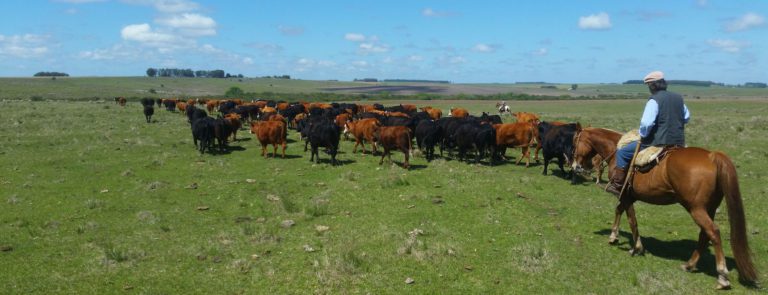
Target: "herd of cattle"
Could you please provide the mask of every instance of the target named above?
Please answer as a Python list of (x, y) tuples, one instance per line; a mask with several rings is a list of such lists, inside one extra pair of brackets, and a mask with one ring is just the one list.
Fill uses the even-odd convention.
[[(479, 163), (486, 158), (491, 166), (504, 159), (506, 148), (521, 148), (522, 152), (516, 164), (526, 158), (526, 168), (530, 163), (530, 147), (535, 147), (535, 160), (538, 161), (539, 150), (543, 151), (544, 169), (543, 174), (547, 174), (548, 163), (555, 158), (561, 171), (565, 174), (564, 163), (570, 162), (573, 151), (573, 136), (582, 127), (577, 123), (550, 122), (542, 121), (537, 114), (522, 112), (511, 113), (517, 120), (513, 123), (503, 123), (501, 116), (483, 112), (480, 116), (473, 116), (464, 108), (452, 108), (447, 116), (443, 116), (442, 110), (428, 106), (418, 108), (410, 103), (386, 107), (377, 103), (366, 105), (346, 103), (317, 103), (262, 100), (247, 102), (239, 99), (223, 100), (188, 100), (143, 98), (141, 102), (147, 122), (151, 122), (155, 104), (169, 111), (185, 114), (190, 125), (194, 144), (200, 153), (226, 151), (230, 140), (236, 141), (236, 132), (247, 125), (262, 147), (262, 156), (268, 157), (267, 146), (272, 145), (272, 156), (276, 157), (278, 145), (282, 150), (281, 156), (285, 157), (288, 129), (292, 129), (299, 133), (304, 143), (304, 150), (311, 149), (310, 161), (320, 162), (319, 149), (323, 148), (329, 156), (332, 166), (338, 163), (336, 158), (341, 137), (353, 139), (355, 143), (352, 153), (356, 153), (359, 146), (365, 154), (367, 142), (373, 155), (382, 149), (380, 163), (396, 149), (404, 154), (403, 167), (408, 169), (410, 156), (413, 150), (413, 140), (428, 162), (435, 158), (435, 148), (440, 147), (439, 157), (444, 157), (444, 151), (451, 157), (455, 153), (460, 161), (470, 161), (470, 153), (474, 153), (473, 162)], [(602, 160), (597, 155), (592, 161), (597, 168)], [(115, 98), (116, 104), (125, 105), (125, 98)], [(575, 183), (577, 177), (571, 171), (570, 176)], [(211, 116), (215, 111), (216, 117)]]

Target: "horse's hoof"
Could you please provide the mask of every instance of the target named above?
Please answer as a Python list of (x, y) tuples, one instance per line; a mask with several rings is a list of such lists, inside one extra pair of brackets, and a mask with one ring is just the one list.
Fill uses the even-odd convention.
[(722, 275), (718, 275), (718, 284), (716, 287), (717, 290), (729, 290), (731, 287), (730, 282), (726, 276)]
[(630, 249), (629, 252), (630, 256), (643, 256), (644, 254), (644, 249)]
[(689, 272), (693, 272), (697, 271), (697, 268), (694, 266), (690, 266), (687, 264), (683, 264), (680, 266), (683, 271)]

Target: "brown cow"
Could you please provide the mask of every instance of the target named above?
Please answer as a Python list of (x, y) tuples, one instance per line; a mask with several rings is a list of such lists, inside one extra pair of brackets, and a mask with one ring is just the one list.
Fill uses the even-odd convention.
[(409, 118), (411, 117), (407, 114), (402, 112), (385, 112), (385, 115), (391, 117), (398, 117)]
[(521, 156), (516, 163), (519, 165), (524, 156), (526, 159), (526, 167), (529, 167), (530, 163), (530, 156), (529, 147), (535, 137), (534, 132), (535, 126), (531, 123), (521, 123), (494, 124), (493, 126), (496, 130), (496, 143), (501, 156), (503, 157), (507, 147), (522, 147), (522, 152)]
[(442, 116), (442, 112), (440, 109), (434, 108), (430, 106), (425, 106), (427, 107), (422, 107), (421, 110), (427, 113), (432, 120), (437, 120), (441, 118)]
[(540, 121), (540, 117), (537, 114), (525, 112), (516, 112), (511, 114), (516, 117), (518, 123), (519, 122), (533, 123), (537, 123)]
[(208, 100), (206, 103), (206, 108), (208, 111), (208, 113), (212, 113), (214, 109), (216, 109), (217, 108), (219, 104), (219, 100)]
[(188, 99), (186, 102), (188, 106), (195, 106), (197, 102), (195, 99)]
[(417, 111), (417, 109), (416, 105), (410, 104), (401, 104), (401, 106), (405, 112), (413, 112)]
[(285, 132), (286, 127), (284, 122), (274, 121), (265, 121), (257, 122), (251, 122), (250, 133), (255, 134), (262, 147), (262, 156), (267, 157), (266, 149), (268, 144), (273, 144), (273, 159), (276, 155), (278, 144), (282, 145), (282, 158), (285, 158), (286, 141)]
[(339, 126), (340, 129), (344, 127), (346, 123), (352, 120), (351, 115), (347, 113), (343, 113), (338, 115), (337, 115), (334, 121), (337, 126)]
[(267, 120), (272, 116), (277, 114), (277, 109), (270, 107), (269, 107), (266, 106), (261, 109), (261, 113), (259, 117), (262, 120)]
[(372, 146), (372, 153), (376, 153), (376, 143), (375, 139), (374, 134), (376, 130), (380, 125), (379, 121), (374, 118), (368, 118), (355, 121), (350, 121), (345, 124), (344, 134), (351, 133), (354, 137), (356, 142), (352, 153), (356, 153), (358, 145), (362, 145), (363, 153), (364, 155), (366, 151), (365, 146), (363, 140), (367, 140)]
[(119, 104), (119, 105), (124, 107), (126, 104), (127, 100), (123, 97), (119, 97), (118, 96), (117, 101)]
[(186, 112), (187, 104), (184, 102), (181, 101), (177, 102), (176, 106), (180, 113), (181, 112), (182, 114), (186, 114)]
[(398, 149), (404, 153), (405, 160), (402, 167), (408, 169), (410, 165), (409, 162), (409, 156), (411, 149), (412, 137), (409, 128), (404, 126), (384, 126), (378, 128), (374, 135), (374, 136), (378, 142), (384, 149), (379, 163), (381, 166), (386, 155), (391, 163), (391, 150)]
[(283, 111), (285, 111), (290, 105), (290, 104), (286, 102), (281, 102), (283, 103), (278, 103), (276, 106), (277, 109), (282, 112)]
[(236, 136), (237, 131), (242, 127), (241, 117), (239, 114), (233, 113), (229, 113), (224, 116), (224, 123), (231, 127), (233, 141), (237, 141)]
[(451, 108), (450, 111), (452, 117), (463, 118), (468, 116), (469, 114), (469, 113), (466, 109), (458, 107), (456, 108)]

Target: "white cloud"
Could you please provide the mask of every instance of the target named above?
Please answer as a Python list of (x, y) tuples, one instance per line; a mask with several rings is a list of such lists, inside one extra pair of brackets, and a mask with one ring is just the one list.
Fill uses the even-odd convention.
[(408, 61), (415, 62), (423, 61), (425, 59), (421, 56), (417, 55), (411, 55), (407, 57)]
[(121, 37), (125, 40), (139, 42), (139, 43), (153, 47), (166, 48), (176, 48), (184, 45), (188, 45), (188, 41), (182, 39), (172, 34), (154, 31), (148, 23), (129, 25), (121, 29)]
[(366, 39), (365, 35), (356, 33), (346, 33), (344, 39), (345, 37), (345, 40), (356, 42), (361, 42), (366, 40)]
[(738, 53), (743, 49), (750, 46), (750, 42), (745, 42), (733, 40), (725, 39), (712, 39), (707, 41), (710, 46), (711, 46), (729, 53)]
[(605, 12), (601, 12), (601, 13), (589, 15), (589, 16), (580, 17), (578, 24), (579, 28), (586, 30), (603, 30), (610, 29), (612, 26), (609, 15)]
[(533, 55), (538, 56), (546, 56), (548, 53), (548, 49), (546, 48), (540, 48), (532, 52)]
[(23, 35), (12, 35), (8, 36), (0, 35), (0, 56), (7, 56), (19, 58), (35, 58), (43, 56), (49, 52), (48, 42), (49, 36), (29, 34)]
[(380, 45), (372, 43), (360, 43), (359, 48), (361, 52), (365, 54), (370, 53), (382, 53), (389, 52), (390, 50), (389, 46), (385, 45)]
[(353, 65), (357, 67), (366, 67), (370, 64), (366, 61), (353, 61), (352, 64)]
[(729, 32), (734, 32), (747, 30), (756, 27), (761, 26), (765, 24), (765, 18), (758, 14), (750, 12), (740, 17), (729, 22), (725, 25), (725, 30)]
[(216, 22), (211, 18), (203, 15), (191, 13), (184, 13), (180, 15), (172, 15), (166, 18), (156, 19), (155, 22), (162, 25), (175, 29), (179, 29), (183, 34), (191, 36), (210, 36), (216, 34)]
[(496, 50), (495, 46), (484, 44), (480, 43), (471, 48), (473, 49), (472, 50), (476, 52), (489, 53), (493, 52)]
[(304, 33), (304, 29), (303, 27), (295, 26), (288, 26), (280, 25), (279, 27), (278, 25), (278, 29), (283, 35), (292, 36), (300, 35)]
[(194, 11), (199, 9), (199, 5), (194, 2), (183, 0), (121, 0), (122, 2), (130, 4), (139, 5), (143, 5), (152, 6), (160, 12), (165, 13), (180, 13)]
[(448, 11), (438, 11), (431, 8), (426, 8), (421, 11), (422, 15), (426, 17), (449, 17), (454, 16), (457, 14), (456, 13)]

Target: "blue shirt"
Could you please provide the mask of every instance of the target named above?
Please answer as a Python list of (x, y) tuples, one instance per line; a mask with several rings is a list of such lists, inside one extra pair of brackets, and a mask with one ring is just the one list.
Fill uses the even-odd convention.
[[(655, 123), (656, 118), (658, 114), (658, 106), (657, 102), (653, 99), (649, 99), (645, 107), (641, 120), (640, 124), (639, 133), (641, 137), (645, 138), (651, 130)], [(688, 108), (684, 103), (683, 108), (683, 115), (684, 123), (688, 122), (690, 118), (690, 114)]]

